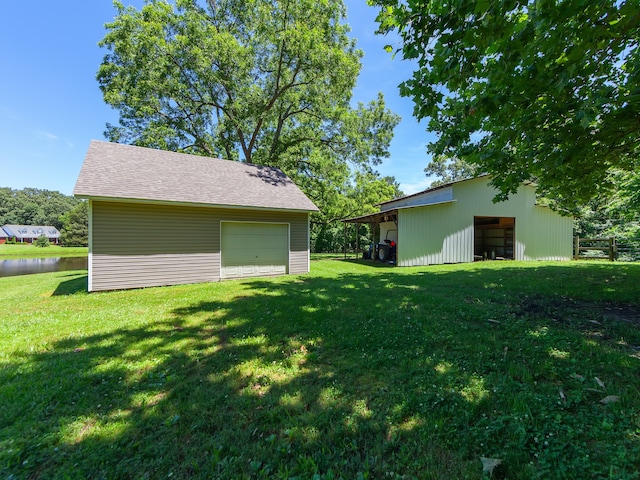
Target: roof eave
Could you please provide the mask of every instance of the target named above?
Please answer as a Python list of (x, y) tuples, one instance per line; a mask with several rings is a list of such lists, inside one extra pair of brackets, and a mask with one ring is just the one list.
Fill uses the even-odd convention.
[(217, 204), (201, 202), (191, 202), (151, 199), (130, 197), (111, 197), (77, 193), (73, 192), (75, 197), (81, 199), (97, 201), (124, 203), (183, 206), (201, 207), (210, 208), (224, 208), (231, 209), (252, 210), (281, 211), (305, 213), (319, 212), (318, 208), (313, 209), (309, 208), (295, 208), (272, 206), (239, 205), (229, 204)]

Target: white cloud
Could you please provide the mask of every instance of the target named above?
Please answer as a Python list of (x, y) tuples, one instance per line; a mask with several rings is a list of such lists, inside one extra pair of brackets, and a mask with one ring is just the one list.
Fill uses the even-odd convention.
[(34, 132), (39, 136), (50, 140), (58, 140), (58, 137), (55, 135), (49, 132), (45, 131), (38, 131)]

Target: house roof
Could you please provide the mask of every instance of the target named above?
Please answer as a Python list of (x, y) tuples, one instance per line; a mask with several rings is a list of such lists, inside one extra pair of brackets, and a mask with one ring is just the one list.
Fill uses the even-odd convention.
[(0, 227), (0, 238), (8, 238), (8, 234), (4, 231), (4, 229)]
[(312, 201), (280, 170), (276, 168), (128, 145), (92, 140), (90, 145), (73, 192), (77, 197), (111, 199), (121, 199), (178, 203), (305, 211), (319, 211)]
[(60, 238), (60, 232), (53, 226), (23, 225), (14, 225), (6, 224), (0, 229), (5, 231), (8, 237), (14, 237), (18, 239), (28, 239), (26, 238), (37, 239), (40, 235), (44, 235), (48, 238)]

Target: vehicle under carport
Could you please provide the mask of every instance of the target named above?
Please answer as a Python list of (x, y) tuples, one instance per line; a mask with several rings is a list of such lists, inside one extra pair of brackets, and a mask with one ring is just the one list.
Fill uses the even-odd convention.
[(360, 243), (358, 240), (358, 235), (356, 232), (356, 255), (359, 259), (361, 250), (364, 258), (371, 259), (374, 263), (379, 262), (395, 262), (397, 254), (398, 245), (399, 241), (398, 236), (398, 209), (384, 211), (362, 216), (343, 219), (345, 238), (345, 258), (346, 256), (347, 232), (347, 224), (355, 224), (357, 233), (359, 225), (369, 225), (373, 236), (370, 243), (366, 249), (360, 249)]

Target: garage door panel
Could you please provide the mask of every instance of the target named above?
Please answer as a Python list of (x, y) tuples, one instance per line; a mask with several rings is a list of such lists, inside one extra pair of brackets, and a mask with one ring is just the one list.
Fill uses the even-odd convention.
[(222, 222), (221, 267), (221, 278), (228, 278), (264, 275), (286, 274), (288, 270), (288, 225), (280, 224), (246, 223), (234, 223)]

